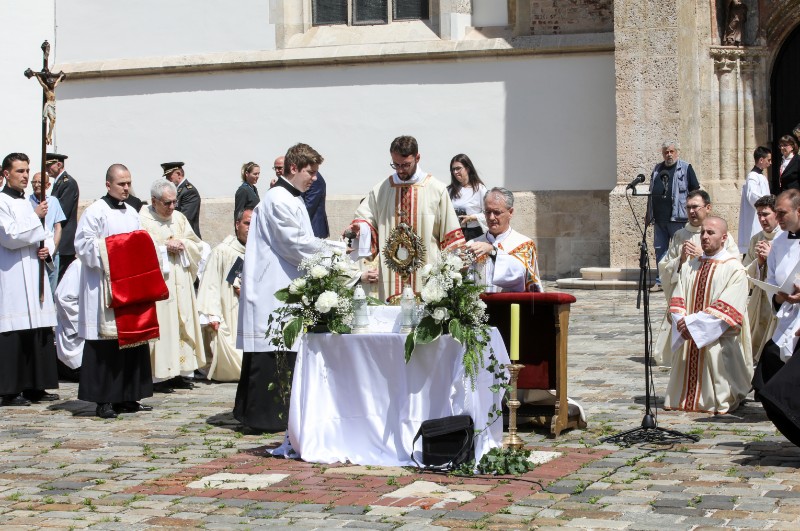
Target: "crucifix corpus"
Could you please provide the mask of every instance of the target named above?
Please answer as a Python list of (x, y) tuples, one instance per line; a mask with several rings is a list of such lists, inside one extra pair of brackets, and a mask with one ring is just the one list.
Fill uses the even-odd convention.
[[(47, 145), (52, 145), (52, 137), (56, 122), (55, 91), (58, 84), (67, 77), (63, 72), (54, 73), (50, 71), (48, 64), (50, 45), (45, 40), (41, 46), (43, 53), (43, 66), (41, 71), (35, 72), (29, 68), (23, 74), (29, 79), (35, 76), (43, 91), (42, 127), (41, 160), (40, 174), (42, 182), (39, 201), (46, 202), (45, 192), (47, 188), (48, 178), (46, 171), (46, 155)], [(40, 296), (40, 302), (44, 302), (45, 276), (45, 261), (40, 261), (40, 280), (39, 284)], [(40, 244), (40, 249), (44, 247), (44, 240)], [(44, 224), (46, 219), (42, 218), (42, 224)]]

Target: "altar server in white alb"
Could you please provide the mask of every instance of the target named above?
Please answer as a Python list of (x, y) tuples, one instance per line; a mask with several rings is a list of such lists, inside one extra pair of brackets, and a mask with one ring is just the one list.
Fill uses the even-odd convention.
[(240, 377), (243, 353), (236, 346), (241, 276), (247, 240), (253, 209), (247, 208), (236, 213), (234, 226), (235, 234), (227, 236), (222, 242), (212, 250), (204, 275), (200, 283), (197, 300), (198, 310), (207, 324), (202, 328), (207, 347), (207, 354), (211, 359), (206, 375), (208, 379), (224, 382), (238, 381)]
[(84, 341), (78, 333), (79, 321), (79, 307), (80, 279), (82, 271), (81, 260), (75, 260), (67, 268), (55, 292), (55, 302), (57, 314), (56, 337), (56, 346), (58, 358), (58, 372), (61, 379), (75, 382), (79, 382), (80, 368), (82, 364)]
[(185, 389), (193, 388), (192, 380), (195, 370), (205, 365), (205, 356), (194, 288), (201, 256), (201, 241), (184, 215), (176, 210), (177, 190), (173, 183), (164, 179), (156, 179), (151, 185), (151, 204), (140, 211), (141, 225), (152, 237), (157, 250), (162, 273), (169, 290), (169, 298), (156, 303), (160, 333), (160, 338), (150, 344), (151, 364), (155, 391), (170, 393), (176, 388)]
[[(712, 205), (710, 197), (706, 191), (697, 189), (687, 193), (686, 206), (688, 221), (684, 227), (676, 232), (670, 241), (668, 250), (658, 264), (659, 276), (665, 297), (668, 303), (676, 286), (682, 266), (690, 258), (702, 256), (700, 237), (702, 222), (712, 213)], [(658, 366), (672, 367), (673, 354), (671, 346), (671, 328), (668, 309), (662, 320), (653, 355), (654, 361)], [(724, 244), (727, 251), (734, 256), (739, 256), (737, 245), (732, 235), (728, 234)]]
[(283, 174), (254, 209), (246, 248), (239, 303), (239, 316), (236, 346), (243, 351), (242, 371), (235, 398), (234, 417), (244, 425), (257, 430), (280, 430), (286, 428), (286, 418), (279, 418), (285, 407), (275, 402), (280, 399), (277, 392), (268, 389), (269, 383), (278, 373), (274, 352), (275, 348), (266, 336), (268, 316), (283, 304), (274, 297), (275, 292), (288, 286), (291, 281), (299, 276), (298, 267), (302, 260), (311, 257), (324, 248), (323, 240), (316, 238), (302, 196), (311, 186), (324, 159), (317, 151), (305, 144), (297, 144), (289, 149), (285, 155)]
[(759, 146), (754, 152), (754, 166), (748, 174), (745, 183), (742, 188), (741, 195), (739, 222), (738, 243), (740, 254), (746, 254), (748, 250), (748, 245), (752, 237), (760, 233), (762, 229), (758, 219), (755, 204), (762, 197), (770, 194), (769, 180), (763, 172), (771, 166), (771, 152), (767, 147)]
[(78, 393), (78, 399), (97, 403), (96, 414), (102, 418), (116, 418), (120, 412), (152, 411), (152, 407), (137, 401), (153, 395), (149, 348), (147, 343), (127, 348), (120, 348), (119, 342), (114, 333), (116, 329), (114, 311), (106, 307), (106, 294), (103, 285), (107, 266), (101, 254), (103, 243), (108, 236), (127, 234), (140, 229), (139, 214), (125, 203), (131, 189), (131, 174), (123, 164), (113, 164), (108, 169), (106, 175), (107, 194), (88, 207), (81, 216), (76, 230), (75, 247), (77, 257), (82, 263), (79, 300), (79, 336), (85, 340)]
[[(2, 297), (0, 317), (0, 393), (3, 406), (28, 406), (31, 402), (58, 400), (58, 395), (47, 393), (46, 389), (58, 388), (57, 367), (52, 327), (57, 323), (50, 285), (46, 280), (40, 303), (39, 275), (41, 261), (49, 259), (55, 251), (52, 236), (43, 226), (42, 221), (48, 210), (47, 202), (43, 201), (34, 208), (24, 193), (29, 180), (29, 159), (24, 153), (11, 153), (2, 161), (2, 173), (7, 183), (0, 193), (0, 293)], [(43, 240), (46, 246), (39, 250), (39, 245)]]
[[(766, 281), (768, 270), (767, 260), (770, 253), (773, 241), (782, 231), (778, 224), (775, 209), (775, 203), (776, 199), (774, 195), (765, 195), (755, 202), (757, 217), (762, 230), (751, 238), (747, 252), (743, 260), (748, 276), (761, 281)], [(773, 307), (772, 298), (767, 292), (757, 286), (753, 286), (748, 304), (747, 312), (750, 324), (753, 360), (755, 366), (763, 348), (774, 332), (777, 321)]]
[(742, 402), (750, 391), (753, 371), (749, 326), (746, 309), (749, 286), (744, 268), (739, 260), (723, 247), (728, 235), (727, 224), (722, 218), (707, 217), (701, 227), (701, 244), (704, 255), (689, 260), (683, 264), (669, 307), (673, 326), (672, 345), (676, 351), (664, 403), (665, 409), (722, 414), (734, 411)]
[(510, 224), (514, 211), (514, 197), (512, 192), (504, 188), (496, 187), (488, 192), (484, 199), (484, 212), (488, 228), (487, 233), (466, 243), (466, 248), (472, 250), (477, 258), (472, 270), (477, 274), (476, 282), (485, 286), (487, 292), (542, 292), (543, 288), (539, 273), (536, 246), (532, 240), (511, 228)]

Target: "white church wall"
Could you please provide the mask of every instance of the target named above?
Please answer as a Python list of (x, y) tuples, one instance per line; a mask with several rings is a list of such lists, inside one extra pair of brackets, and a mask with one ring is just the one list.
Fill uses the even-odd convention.
[(70, 0), (56, 4), (56, 11), (61, 62), (75, 62), (162, 56), (217, 53), (252, 50), (273, 50), (275, 46), (275, 29), (269, 18), (269, 2), (264, 0), (137, 0), (130, 2), (99, 0)]
[(328, 179), (328, 193), (362, 195), (376, 182), (390, 173), (388, 147), (395, 135), (410, 134), (419, 138), (423, 168), (446, 181), (449, 177), (449, 159), (461, 151), (471, 156), (487, 184), (532, 191), (561, 190), (610, 190), (615, 185), (615, 115), (613, 55), (609, 53), (420, 63), (400, 63), (219, 72), (212, 74), (152, 76), (73, 81), (62, 86), (59, 93), (58, 150), (70, 155), (69, 167), (87, 193), (102, 194), (102, 174), (111, 162), (124, 162), (133, 172), (136, 189), (143, 193), (160, 172), (159, 162), (185, 160), (187, 173), (204, 197), (231, 197), (239, 183), (239, 167), (250, 159), (262, 164), (262, 174), (268, 176), (272, 160), (295, 142), (308, 142), (326, 157), (321, 171)]
[(0, 86), (2, 90), (0, 101), (0, 158), (11, 152), (26, 152), (31, 158), (33, 168), (40, 168), (42, 92), (37, 80), (24, 77), (23, 72), (28, 68), (39, 71), (42, 66), (42, 55), (41, 44), (47, 39), (51, 45), (50, 66), (54, 63), (55, 54), (53, 0), (3, 0), (0, 4), (0, 20), (5, 21), (0, 36)]

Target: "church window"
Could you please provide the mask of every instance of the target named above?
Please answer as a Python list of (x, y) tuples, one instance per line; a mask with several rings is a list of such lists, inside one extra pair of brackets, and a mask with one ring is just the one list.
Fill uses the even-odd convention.
[(429, 18), (429, 0), (312, 0), (312, 18), (314, 26), (343, 24), (354, 25), (372, 25), (387, 24), (392, 21), (409, 20), (424, 20)]

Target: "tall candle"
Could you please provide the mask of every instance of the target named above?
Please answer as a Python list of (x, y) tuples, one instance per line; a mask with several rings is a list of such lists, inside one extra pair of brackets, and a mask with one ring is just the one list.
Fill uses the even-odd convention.
[(520, 304), (511, 304), (511, 320), (510, 343), (510, 359), (513, 361), (519, 361), (519, 338), (520, 316)]

